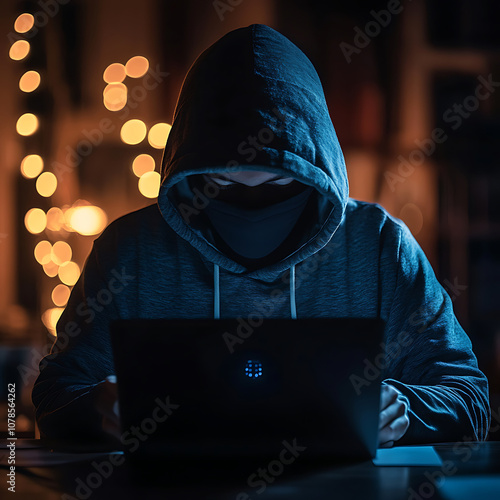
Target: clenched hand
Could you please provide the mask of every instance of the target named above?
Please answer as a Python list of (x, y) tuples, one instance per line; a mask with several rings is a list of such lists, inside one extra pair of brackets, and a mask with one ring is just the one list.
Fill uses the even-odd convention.
[(397, 390), (394, 386), (388, 385), (382, 385), (380, 403), (379, 426), (379, 448), (385, 448), (392, 447), (396, 441), (400, 439), (405, 433), (409, 427), (408, 408), (406, 401), (401, 392)]

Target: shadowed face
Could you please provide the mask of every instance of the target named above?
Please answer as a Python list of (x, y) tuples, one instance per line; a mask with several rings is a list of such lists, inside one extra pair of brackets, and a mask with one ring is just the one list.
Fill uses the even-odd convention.
[(262, 171), (243, 171), (233, 172), (235, 173), (213, 174), (204, 174), (203, 179), (207, 182), (212, 182), (218, 186), (219, 190), (217, 197), (218, 200), (233, 204), (239, 207), (249, 209), (254, 209), (263, 208), (283, 201), (302, 192), (305, 188), (305, 185), (291, 177), (283, 177), (278, 174)]
[(291, 183), (294, 179), (290, 177), (285, 178), (273, 173), (262, 171), (247, 171), (243, 170), (237, 172), (225, 174), (208, 174), (207, 176), (219, 185), (224, 186), (230, 185), (233, 183), (237, 183), (245, 185), (249, 187), (254, 187), (266, 183), (277, 185), (285, 185)]
[(296, 247), (301, 233), (291, 234), (303, 214), (313, 188), (291, 177), (284, 177), (278, 174), (261, 171), (250, 171), (244, 170), (231, 173), (222, 172), (190, 175), (187, 180), (192, 191), (200, 197), (200, 193), (211, 193), (203, 210), (196, 219), (195, 224), (198, 229), (205, 229), (206, 225), (210, 226), (209, 238), (213, 238), (213, 243), (222, 251), (238, 262), (250, 267), (263, 264), (262, 258), (278, 259), (282, 258)]

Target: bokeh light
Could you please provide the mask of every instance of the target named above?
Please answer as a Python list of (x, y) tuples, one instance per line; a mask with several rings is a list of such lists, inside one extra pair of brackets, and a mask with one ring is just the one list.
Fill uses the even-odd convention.
[(53, 302), (56, 306), (63, 307), (66, 305), (70, 296), (70, 288), (66, 285), (62, 284), (58, 284), (53, 290), (51, 296)]
[(69, 232), (75, 232), (70, 223), (71, 216), (75, 209), (75, 207), (66, 205), (62, 207), (62, 209), (64, 220), (64, 229)]
[(138, 144), (143, 141), (146, 136), (147, 128), (144, 122), (138, 119), (131, 119), (124, 123), (122, 127), (120, 132), (120, 136), (123, 142), (127, 144), (134, 145)]
[(21, 33), (25, 33), (29, 31), (34, 25), (34, 18), (32, 14), (28, 13), (24, 13), (19, 15), (16, 20), (14, 24), (14, 28), (16, 32)]
[(63, 212), (59, 207), (53, 207), (48, 210), (47, 215), (47, 229), (54, 231), (60, 231), (63, 227), (65, 223), (65, 220)]
[(43, 269), (46, 275), (50, 277), (54, 277), (58, 275), (59, 266), (56, 264), (51, 260), (43, 265)]
[(22, 75), (19, 81), (19, 88), (24, 92), (28, 93), (33, 91), (37, 89), (40, 84), (41, 78), (40, 74), (36, 71), (30, 70)]
[(155, 171), (155, 161), (151, 155), (147, 154), (139, 154), (134, 160), (132, 164), (132, 168), (133, 172), (137, 177), (141, 177), (145, 173)]
[(16, 130), (20, 135), (24, 136), (28, 136), (33, 134), (38, 128), (39, 123), (37, 118), (34, 114), (30, 113), (24, 113), (17, 121), (16, 126)]
[(45, 326), (51, 334), (55, 336), (57, 335), (56, 330), (57, 323), (60, 317), (64, 310), (64, 308), (60, 307), (55, 307), (47, 310), (42, 314), (42, 321)]
[(135, 56), (128, 60), (125, 66), (126, 72), (129, 77), (136, 78), (143, 77), (141, 76), (145, 75), (149, 68), (149, 63), (148, 59), (142, 56)]
[(26, 214), (24, 220), (25, 225), (28, 231), (33, 234), (38, 234), (42, 232), (46, 227), (47, 220), (45, 212), (39, 208), (31, 208)]
[(36, 189), (39, 194), (43, 197), (51, 197), (57, 188), (57, 179), (55, 175), (51, 172), (44, 172), (37, 178), (36, 185)]
[(69, 209), (65, 215), (66, 219), (73, 230), (82, 235), (94, 235), (100, 233), (106, 226), (107, 222), (107, 218), (106, 214), (103, 210), (95, 206), (85, 205), (83, 206), (79, 206)]
[(155, 198), (158, 196), (160, 185), (160, 174), (157, 172), (147, 172), (141, 176), (138, 182), (139, 192), (144, 196), (148, 198)]
[(148, 141), (151, 146), (157, 149), (164, 149), (169, 134), (172, 127), (166, 123), (158, 123), (152, 126), (148, 134)]
[(118, 83), (123, 82), (126, 76), (126, 71), (124, 65), (120, 63), (111, 63), (105, 70), (103, 74), (103, 80), (107, 83)]
[(128, 91), (126, 86), (122, 83), (111, 83), (106, 86), (103, 92), (103, 101), (104, 105), (108, 110), (113, 111), (117, 111), (123, 109), (127, 103), (127, 99)]
[(62, 283), (71, 286), (75, 285), (80, 275), (80, 269), (78, 265), (74, 262), (70, 261), (59, 267), (58, 276)]
[(22, 160), (20, 169), (22, 175), (26, 178), (34, 178), (38, 176), (43, 170), (44, 165), (43, 160), (39, 155), (35, 154), (28, 155)]
[(51, 256), (52, 246), (50, 242), (46, 240), (43, 240), (36, 244), (34, 251), (34, 255), (36, 260), (39, 264), (43, 265), (51, 261)]
[(14, 60), (21, 60), (25, 58), (29, 54), (30, 48), (30, 43), (25, 40), (18, 40), (13, 43), (9, 51), (9, 57)]
[(57, 265), (61, 266), (70, 261), (72, 257), (72, 251), (71, 247), (67, 242), (63, 241), (58, 241), (52, 246), (51, 253), (51, 260)]

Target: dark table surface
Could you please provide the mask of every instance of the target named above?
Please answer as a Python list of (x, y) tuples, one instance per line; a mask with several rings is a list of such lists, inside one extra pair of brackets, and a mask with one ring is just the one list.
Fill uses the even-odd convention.
[[(269, 481), (256, 477), (259, 466), (268, 467), (269, 463), (243, 463), (237, 460), (222, 462), (207, 460), (171, 463), (160, 461), (131, 465), (120, 452), (62, 452), (43, 446), (39, 440), (17, 439), (15, 453), (15, 499), (64, 499), (191, 499), (243, 500), (258, 499), (400, 499), (417, 500), (433, 498), (484, 500), (500, 500), (500, 442), (467, 442), (436, 444), (434, 448), (444, 462), (441, 466), (376, 466), (370, 461), (355, 463), (305, 463), (298, 460), (283, 467), (277, 466), (278, 475), (268, 476)], [(8, 498), (9, 451), (6, 440), (0, 440), (0, 469), (3, 475), (0, 488), (0, 498)]]

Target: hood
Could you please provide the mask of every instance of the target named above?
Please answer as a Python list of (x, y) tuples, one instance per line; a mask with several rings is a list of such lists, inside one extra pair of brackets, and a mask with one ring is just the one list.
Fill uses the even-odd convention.
[[(237, 274), (246, 274), (256, 279), (272, 282), (280, 274), (323, 248), (331, 238), (342, 220), (348, 197), (347, 175), (342, 151), (330, 118), (321, 83), (314, 67), (302, 51), (280, 33), (264, 25), (252, 25), (229, 32), (201, 54), (187, 73), (177, 102), (172, 125), (162, 160), (161, 181), (158, 204), (163, 217), (176, 233), (195, 247), (206, 261)], [(263, 170), (294, 178), (315, 188), (316, 218), (312, 220), (299, 246), (284, 259), (252, 271), (231, 259), (212, 244), (203, 229), (192, 227), (178, 211), (179, 196), (186, 196), (187, 176), (204, 173), (222, 173), (237, 170)], [(195, 206), (203, 208), (202, 200), (196, 200)]]

